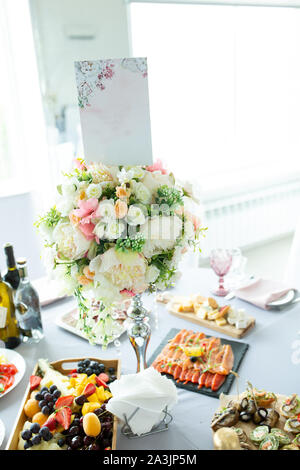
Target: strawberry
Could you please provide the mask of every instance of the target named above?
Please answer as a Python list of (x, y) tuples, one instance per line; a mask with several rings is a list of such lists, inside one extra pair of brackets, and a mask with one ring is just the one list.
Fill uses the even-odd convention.
[(59, 409), (56, 413), (56, 421), (66, 430), (70, 427), (71, 421), (72, 409), (66, 406), (64, 407)]
[(50, 415), (47, 420), (44, 424), (43, 426), (48, 428), (50, 431), (54, 431), (56, 429), (57, 425), (56, 417), (55, 413), (54, 413)]
[(59, 397), (55, 403), (55, 408), (58, 409), (67, 406), (71, 406), (74, 400), (74, 396), (72, 395), (68, 395), (70, 396), (65, 396)]
[(39, 387), (40, 383), (42, 379), (41, 377), (35, 375), (31, 375), (30, 378), (30, 389), (33, 390), (34, 390)]
[(99, 379), (105, 382), (108, 382), (109, 380), (109, 376), (105, 373), (100, 373), (98, 376)]
[(83, 391), (83, 395), (85, 395), (87, 397), (95, 393), (96, 392), (96, 388), (94, 384), (90, 383), (88, 383), (84, 389)]
[(102, 386), (106, 388), (109, 386), (105, 383), (107, 382), (105, 382), (98, 377), (96, 376), (95, 380), (98, 387), (99, 385), (99, 387)]

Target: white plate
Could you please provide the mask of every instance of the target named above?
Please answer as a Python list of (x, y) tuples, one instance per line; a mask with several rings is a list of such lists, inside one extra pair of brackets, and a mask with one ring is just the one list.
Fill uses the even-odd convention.
[(269, 307), (279, 307), (287, 305), (293, 301), (296, 295), (296, 290), (292, 289), (285, 294), (277, 300), (269, 303), (266, 305)]
[(0, 395), (0, 399), (16, 387), (23, 377), (25, 372), (26, 366), (25, 362), (22, 356), (18, 353), (16, 351), (4, 348), (0, 348), (0, 356), (2, 355), (6, 358), (6, 362), (9, 363), (14, 364), (18, 370), (18, 372), (16, 373), (14, 382), (12, 386), (5, 392), (1, 394)]
[(5, 436), (5, 428), (4, 424), (0, 418), (0, 448), (2, 444)]
[[(87, 340), (87, 339), (83, 333), (77, 329), (76, 328), (76, 322), (77, 324), (76, 316), (77, 310), (76, 308), (56, 318), (55, 323), (60, 327), (82, 338)], [(125, 332), (127, 328), (126, 321), (125, 319), (123, 323), (122, 324), (122, 328), (119, 337)], [(97, 345), (101, 345), (103, 343), (97, 342), (96, 343)], [(108, 344), (112, 342), (113, 340), (108, 343)]]

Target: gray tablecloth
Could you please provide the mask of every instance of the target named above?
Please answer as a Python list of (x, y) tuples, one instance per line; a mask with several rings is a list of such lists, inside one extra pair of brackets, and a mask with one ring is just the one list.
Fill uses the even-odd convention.
[[(234, 298), (230, 304), (246, 308), (247, 312), (256, 318), (256, 328), (242, 340), (251, 345), (239, 370), (240, 376), (239, 385), (240, 391), (244, 389), (247, 380), (251, 381), (255, 386), (283, 394), (300, 393), (299, 381), (300, 363), (300, 324), (300, 303), (281, 311), (265, 311)], [(67, 299), (42, 309), (45, 337), (38, 345), (31, 346), (23, 344), (16, 349), (26, 360), (26, 375), (17, 387), (0, 400), (0, 416), (6, 427), (6, 436), (1, 448), (5, 448), (6, 443), (14, 424), (29, 377), (38, 358), (46, 358), (52, 361), (63, 358), (83, 356), (89, 357), (110, 358), (116, 357), (116, 349), (110, 345), (105, 352), (99, 347), (93, 347), (86, 341), (58, 327), (55, 323), (56, 318), (74, 307), (74, 300)], [(186, 449), (212, 449), (212, 441), (210, 427), (211, 416), (218, 405), (218, 400), (200, 394), (178, 389), (178, 403), (172, 411), (173, 421), (168, 431), (152, 436), (130, 440), (119, 433), (117, 449), (169, 449), (173, 450)], [(217, 279), (209, 269), (191, 269), (186, 271), (173, 291), (182, 294), (200, 293), (209, 296), (211, 287), (215, 286)], [(158, 320), (155, 324), (153, 313), (151, 320), (152, 334), (148, 350), (148, 358), (171, 328), (198, 328), (195, 324), (177, 318), (168, 313), (164, 305), (157, 305)], [(121, 349), (122, 373), (133, 373), (136, 369), (136, 361), (134, 353), (125, 333), (120, 339)], [(145, 306), (151, 310), (155, 309), (153, 296), (144, 295)], [(236, 391), (236, 380), (231, 389), (232, 394)], [(202, 329), (205, 333), (212, 334), (212, 330)]]

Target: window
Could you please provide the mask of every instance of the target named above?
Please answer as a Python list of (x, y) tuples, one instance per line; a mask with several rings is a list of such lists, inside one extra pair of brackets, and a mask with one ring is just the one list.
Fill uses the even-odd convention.
[(187, 178), (198, 179), (205, 190), (230, 187), (243, 190), (248, 185), (268, 184), (300, 176), (300, 10), (291, 8), (222, 6), (211, 5), (136, 3), (130, 4), (132, 44), (132, 55), (148, 57), (150, 99), (154, 156), (162, 158), (174, 172)]
[(29, 5), (28, 0), (21, 1), (15, 0), (0, 0), (0, 52), (1, 62), (0, 87), (0, 196), (35, 188), (41, 183), (41, 174), (47, 174), (47, 165), (48, 153), (46, 141), (46, 133), (35, 53)]

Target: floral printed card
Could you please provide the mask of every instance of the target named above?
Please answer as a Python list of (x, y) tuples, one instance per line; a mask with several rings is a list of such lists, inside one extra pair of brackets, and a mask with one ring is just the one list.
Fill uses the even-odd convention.
[(75, 67), (80, 113), (85, 159), (89, 162), (101, 162), (112, 165), (147, 165), (152, 164), (152, 149), (149, 104), (147, 70), (147, 60), (143, 58), (127, 58), (121, 59), (86, 61), (75, 62)]

